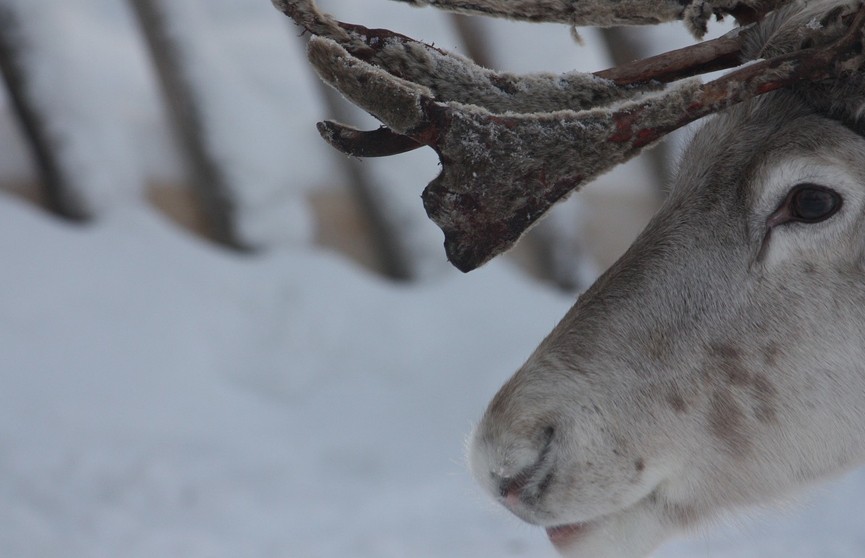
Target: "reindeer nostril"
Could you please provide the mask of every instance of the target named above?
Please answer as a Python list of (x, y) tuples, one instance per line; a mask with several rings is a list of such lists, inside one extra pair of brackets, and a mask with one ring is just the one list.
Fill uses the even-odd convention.
[(543, 429), (541, 445), (535, 461), (521, 470), (517, 474), (510, 476), (501, 476), (491, 472), (493, 479), (497, 486), (499, 495), (508, 503), (512, 504), (519, 500), (527, 488), (533, 488), (535, 498), (545, 491), (551, 482), (553, 475), (552, 471), (543, 471), (549, 455), (555, 429), (551, 426)]
[(532, 473), (532, 468), (530, 468), (513, 477), (498, 478), (498, 485), (499, 495), (503, 498), (507, 499), (515, 496), (518, 497), (524, 490), (528, 484)]
[(544, 493), (549, 487), (553, 480), (553, 472), (551, 471), (544, 476), (538, 484), (537, 490), (539, 495)]

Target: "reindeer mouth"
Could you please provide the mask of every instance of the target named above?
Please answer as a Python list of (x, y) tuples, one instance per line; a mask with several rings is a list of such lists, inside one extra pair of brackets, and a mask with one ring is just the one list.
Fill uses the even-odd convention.
[[(655, 507), (660, 487), (656, 486), (653, 490), (633, 504), (617, 511), (580, 522), (569, 523), (545, 527), (546, 533), (550, 541), (559, 553), (563, 555), (568, 555), (573, 552), (575, 547), (582, 543), (588, 543), (585, 539), (600, 535), (604, 536), (602, 532), (612, 529), (618, 532), (623, 529), (628, 530), (627, 524), (634, 521), (634, 515), (639, 510), (646, 511), (646, 506)], [(626, 536), (624, 532), (619, 535)]]
[(575, 543), (588, 532), (591, 526), (589, 523), (575, 523), (545, 528), (549, 539), (556, 549), (561, 552)]

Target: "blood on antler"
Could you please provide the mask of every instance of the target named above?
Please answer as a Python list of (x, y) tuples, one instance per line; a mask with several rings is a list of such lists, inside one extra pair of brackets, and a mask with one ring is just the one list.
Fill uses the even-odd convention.
[(444, 231), (447, 257), (459, 270), (471, 271), (512, 246), (552, 205), (595, 177), (630, 158), (675, 129), (749, 98), (800, 82), (839, 78), (862, 67), (862, 29), (865, 24), (865, 6), (852, 14), (832, 13), (809, 27), (801, 48), (768, 59), (751, 62), (703, 85), (694, 75), (744, 65), (743, 46), (766, 13), (783, 0), (716, 1), (636, 0), (583, 2), (595, 11), (575, 12), (573, 0), (474, 0), (402, 0), (414, 4), (537, 21), (565, 21), (572, 24), (631, 24), (683, 19), (699, 32), (710, 15), (731, 15), (752, 23), (720, 38), (593, 74), (580, 73), (515, 75), (483, 69), (467, 59), (390, 31), (342, 23), (320, 12), (312, 0), (272, 0), (277, 7), (315, 36), (309, 41), (309, 58), (321, 78), (386, 125), (376, 131), (359, 131), (334, 122), (319, 123), (319, 132), (337, 149), (354, 156), (385, 156), (429, 145), (438, 153), (443, 170), (424, 190), (423, 201), (429, 217)]

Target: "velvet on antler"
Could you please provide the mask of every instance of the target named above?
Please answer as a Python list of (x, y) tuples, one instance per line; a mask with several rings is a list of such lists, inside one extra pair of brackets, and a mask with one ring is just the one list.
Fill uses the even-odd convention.
[[(444, 231), (446, 255), (457, 268), (469, 272), (512, 246), (552, 205), (597, 176), (632, 157), (673, 130), (733, 104), (800, 81), (835, 78), (858, 69), (863, 63), (861, 52), (865, 7), (852, 14), (834, 13), (835, 22), (816, 22), (810, 43), (816, 45), (748, 64), (704, 85), (694, 76), (710, 71), (742, 65), (742, 47), (758, 23), (739, 28), (721, 38), (594, 74), (581, 73), (516, 75), (483, 69), (469, 60), (393, 32), (342, 23), (320, 12), (311, 0), (274, 0), (274, 4), (315, 36), (309, 42), (308, 57), (322, 79), (386, 126), (366, 133), (331, 121), (318, 124), (323, 138), (342, 151), (355, 156), (385, 156), (429, 145), (438, 153), (443, 170), (424, 190), (423, 201), (429, 217)], [(715, 14), (762, 14), (772, 2), (715, 2), (710, 6), (705, 2), (596, 0), (590, 4), (607, 7), (596, 18), (570, 19), (569, 23), (608, 24), (648, 22), (649, 11), (667, 19), (683, 19), (698, 4)], [(579, 0), (453, 1), (427, 0), (410, 2), (492, 15), (561, 21), (559, 12), (567, 6), (582, 4)], [(633, 12), (621, 12), (626, 4)], [(833, 35), (826, 29), (842, 29)]]

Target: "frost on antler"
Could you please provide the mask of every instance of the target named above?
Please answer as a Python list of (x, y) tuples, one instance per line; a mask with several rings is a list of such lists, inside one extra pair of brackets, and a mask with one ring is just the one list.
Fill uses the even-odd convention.
[[(642, 126), (658, 131), (685, 111), (697, 82), (690, 82), (660, 97), (624, 105), (616, 113), (601, 109), (569, 110), (548, 102), (544, 112), (496, 113), (481, 105), (439, 100), (429, 88), (396, 77), (381, 68), (357, 59), (331, 39), (315, 38), (310, 41), (308, 57), (324, 80), (340, 90), (347, 98), (385, 123), (392, 131), (434, 148), (443, 163), (442, 173), (426, 188), (423, 198), (428, 214), (445, 233), (447, 257), (459, 268), (468, 272), (512, 245), (547, 209), (574, 189), (637, 153), (639, 149), (661, 137), (657, 132), (634, 130), (634, 115), (639, 115)], [(608, 100), (617, 98), (608, 92), (627, 89), (614, 87), (612, 82), (589, 75), (581, 75), (583, 82), (605, 92)], [(322, 127), (326, 139), (343, 149), (341, 132), (355, 133), (332, 123)]]
[(742, 67), (706, 85), (688, 76), (741, 63), (745, 46), (760, 27), (751, 25), (718, 39), (596, 74), (537, 74), (520, 76), (484, 70), (466, 59), (389, 31), (341, 23), (317, 11), (310, 0), (273, 0), (276, 5), (317, 36), (309, 42), (309, 57), (322, 79), (387, 126), (367, 133), (328, 121), (318, 126), (325, 139), (347, 154), (378, 157), (430, 145), (439, 155), (443, 171), (425, 188), (423, 199), (428, 215), (444, 231), (447, 256), (462, 271), (472, 270), (513, 245), (552, 205), (588, 181), (633, 156), (674, 129), (742, 100), (801, 81), (828, 79), (861, 67), (861, 33), (865, 8), (855, 14), (832, 13), (813, 33), (803, 35), (801, 44), (774, 57)]

